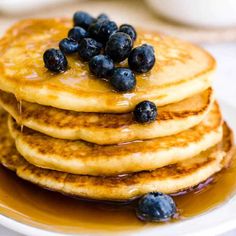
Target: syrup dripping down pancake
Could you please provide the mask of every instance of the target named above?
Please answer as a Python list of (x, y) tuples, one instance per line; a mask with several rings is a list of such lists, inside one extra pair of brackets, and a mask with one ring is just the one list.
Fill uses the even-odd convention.
[(34, 130), (56, 138), (76, 140), (79, 139), (102, 145), (107, 144), (114, 144), (133, 141), (134, 140), (143, 140), (172, 135), (188, 129), (200, 123), (209, 111), (213, 104), (214, 98), (212, 89), (208, 89), (203, 92), (177, 103), (164, 106), (158, 108), (158, 115), (156, 121), (148, 125), (137, 123), (134, 119), (132, 113), (119, 114), (91, 113), (77, 112), (59, 109), (48, 106), (44, 106), (34, 103), (25, 102), (25, 101), (18, 102), (13, 94), (0, 91), (0, 103), (6, 111), (10, 113), (12, 117), (16, 120), (19, 125), (23, 125)]

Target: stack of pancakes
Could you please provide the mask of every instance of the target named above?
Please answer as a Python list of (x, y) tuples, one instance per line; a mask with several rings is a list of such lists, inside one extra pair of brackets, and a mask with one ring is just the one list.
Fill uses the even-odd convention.
[[(215, 61), (207, 52), (189, 43), (156, 33), (139, 30), (136, 46), (145, 43), (150, 44), (155, 48), (156, 63), (151, 72), (137, 76), (137, 85), (134, 91), (127, 93), (118, 93), (112, 90), (108, 82), (96, 78), (89, 73), (87, 64), (78, 59), (78, 55), (68, 56), (69, 68), (65, 73), (56, 74), (48, 71), (44, 66), (42, 57), (45, 49), (58, 47), (58, 42), (65, 37), (72, 24), (70, 20), (65, 19), (23, 20), (13, 26), (0, 41), (0, 104), (7, 113), (1, 111), (0, 134), (0, 160), (3, 165), (16, 172), (19, 177), (48, 189), (84, 198), (104, 200), (128, 200), (153, 191), (168, 193), (175, 193), (197, 185), (222, 169), (231, 161), (232, 135), (230, 130), (223, 120), (219, 107), (214, 98), (213, 90), (211, 89), (212, 75), (215, 68)], [(136, 123), (132, 113), (137, 103), (149, 99), (158, 106), (158, 115), (156, 120), (149, 124)], [(125, 61), (121, 66), (127, 66)]]

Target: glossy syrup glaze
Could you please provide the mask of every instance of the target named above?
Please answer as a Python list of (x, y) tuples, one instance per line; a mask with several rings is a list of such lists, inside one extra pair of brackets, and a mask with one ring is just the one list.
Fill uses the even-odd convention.
[[(137, 201), (124, 204), (116, 204), (96, 202), (89, 202), (71, 198), (39, 188), (16, 177), (16, 175), (0, 166), (0, 211), (1, 213), (18, 221), (45, 229), (67, 233), (74, 233), (103, 232), (108, 234), (127, 231), (137, 231), (147, 227), (158, 227), (158, 224), (148, 224), (138, 221), (135, 215), (135, 207)], [(231, 166), (193, 189), (189, 192), (180, 193), (173, 197), (178, 207), (179, 217), (173, 221), (180, 220), (184, 220), (206, 212), (226, 202), (232, 197), (236, 190), (236, 162), (235, 155)]]
[[(66, 72), (56, 74), (49, 71), (45, 68), (42, 57), (46, 49), (51, 48), (58, 48), (58, 42), (63, 38), (67, 37), (67, 32), (72, 26), (72, 21), (69, 19), (43, 19), (25, 20), (18, 23), (11, 28), (0, 41), (0, 71), (2, 75), (0, 79), (0, 85), (3, 90), (14, 93), (19, 99), (69, 110), (94, 112), (107, 112), (120, 113), (130, 111), (134, 108), (137, 103), (145, 99), (151, 99), (159, 105), (163, 105), (179, 101), (191, 95), (202, 91), (208, 88), (211, 82), (209, 77), (215, 66), (215, 61), (207, 52), (191, 44), (154, 32), (139, 30), (135, 46), (147, 43), (154, 47), (156, 55), (156, 62), (154, 67), (151, 72), (137, 75), (137, 84), (135, 89), (129, 93), (116, 93), (112, 88), (107, 81), (100, 80), (91, 75), (89, 72), (87, 63), (83, 62), (77, 55), (67, 56), (69, 67)], [(127, 66), (127, 61), (123, 61), (120, 66)], [(182, 92), (178, 89), (173, 93), (177, 86)]]

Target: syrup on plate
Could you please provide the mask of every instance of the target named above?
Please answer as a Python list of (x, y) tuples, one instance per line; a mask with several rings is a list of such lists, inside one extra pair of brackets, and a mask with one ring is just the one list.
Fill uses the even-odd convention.
[[(101, 202), (85, 201), (68, 197), (61, 194), (42, 189), (20, 179), (13, 173), (0, 166), (0, 213), (21, 222), (44, 229), (66, 233), (73, 233), (78, 232), (82, 233), (91, 232), (120, 232), (130, 230), (139, 230), (143, 227), (147, 227), (149, 224), (141, 222), (135, 217), (135, 209), (136, 201), (128, 203), (118, 204), (107, 203)], [(236, 154), (230, 167), (224, 170), (188, 192), (183, 192), (173, 196), (179, 210), (180, 216), (179, 220), (181, 220), (196, 216), (212, 209), (226, 202), (236, 191)]]

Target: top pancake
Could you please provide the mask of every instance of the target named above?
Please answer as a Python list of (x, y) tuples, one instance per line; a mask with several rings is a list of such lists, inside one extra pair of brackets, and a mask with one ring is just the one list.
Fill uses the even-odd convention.
[[(80, 60), (77, 55), (68, 56), (69, 69), (65, 73), (53, 74), (44, 67), (43, 58), (44, 51), (49, 48), (57, 48), (59, 41), (67, 36), (67, 32), (72, 26), (72, 20), (59, 19), (36, 19), (24, 20), (16, 24), (10, 29), (7, 32), (0, 42), (0, 88), (5, 91), (15, 94), (17, 98), (27, 101), (69, 110), (87, 112), (104, 112), (119, 113), (132, 111), (137, 103), (144, 100), (150, 100), (161, 106), (179, 101), (207, 89), (211, 83), (210, 73), (215, 69), (215, 61), (207, 52), (193, 45), (173, 38), (156, 33), (139, 30), (135, 46), (145, 43), (150, 44), (154, 47), (156, 56), (156, 62), (154, 67), (150, 73), (137, 75), (137, 86), (132, 92), (126, 93), (118, 93), (112, 90), (108, 82), (97, 79), (89, 73), (88, 65)], [(123, 61), (120, 66), (127, 66), (127, 61)]]

